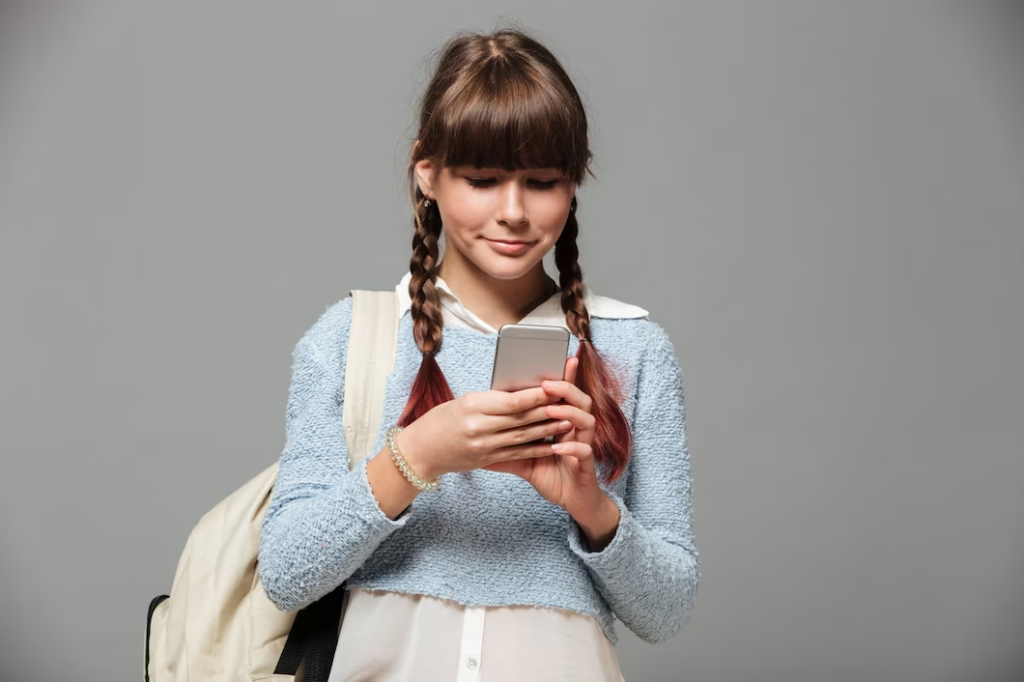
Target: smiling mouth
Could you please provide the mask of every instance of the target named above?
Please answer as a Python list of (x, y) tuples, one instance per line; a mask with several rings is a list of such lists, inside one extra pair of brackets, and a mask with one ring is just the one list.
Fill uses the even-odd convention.
[(517, 240), (513, 241), (501, 240), (487, 239), (491, 249), (502, 255), (513, 256), (523, 253), (531, 248), (536, 242), (532, 242)]

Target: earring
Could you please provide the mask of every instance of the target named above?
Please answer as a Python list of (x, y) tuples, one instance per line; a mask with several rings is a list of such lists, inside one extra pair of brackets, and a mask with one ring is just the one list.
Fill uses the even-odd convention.
[(424, 206), (425, 208), (429, 208), (431, 204), (431, 200), (430, 198), (426, 198), (424, 202)]

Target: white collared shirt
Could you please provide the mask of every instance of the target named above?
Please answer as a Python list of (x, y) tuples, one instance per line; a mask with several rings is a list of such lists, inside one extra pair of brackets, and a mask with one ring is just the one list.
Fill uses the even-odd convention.
[[(486, 333), (498, 333), (495, 329), (470, 310), (464, 306), (445, 281), (437, 276), (435, 284), (440, 296), (444, 324), (471, 328)], [(637, 306), (606, 297), (593, 294), (589, 287), (584, 283), (583, 290), (584, 303), (590, 315), (596, 317), (623, 318), (640, 318), (648, 316), (648, 311)], [(524, 317), (520, 322), (526, 324), (561, 326), (568, 329), (560, 301), (560, 290), (547, 299)], [(407, 273), (395, 288), (399, 304), (399, 316), (411, 308), (411, 299), (408, 289), (412, 273)]]
[[(519, 682), (523, 680), (577, 680), (581, 682), (623, 682), (615, 650), (595, 618), (571, 611), (525, 606), (476, 607), (430, 596), (350, 588), (349, 596), (329, 682), (348, 682), (356, 680), (385, 680), (431, 682)], [(439, 276), (435, 283), (440, 295), (444, 324), (474, 329), (483, 333), (498, 332), (465, 306)], [(647, 310), (605, 297), (595, 296), (584, 286), (584, 302), (592, 315), (604, 317), (646, 317)], [(520, 323), (567, 327), (558, 291), (523, 318)], [(411, 307), (408, 287), (412, 274), (407, 273), (396, 287), (400, 316)]]

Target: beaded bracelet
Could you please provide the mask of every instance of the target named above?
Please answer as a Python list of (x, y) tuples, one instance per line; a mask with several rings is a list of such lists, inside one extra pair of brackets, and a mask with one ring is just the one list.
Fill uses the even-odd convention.
[(419, 477), (411, 468), (402, 455), (398, 447), (396, 437), (397, 433), (403, 430), (403, 427), (395, 425), (389, 428), (386, 433), (386, 441), (393, 460), (398, 468), (409, 481), (411, 483), (422, 492), (434, 492), (438, 490), (439, 483), (437, 479), (430, 481), (425, 480)]

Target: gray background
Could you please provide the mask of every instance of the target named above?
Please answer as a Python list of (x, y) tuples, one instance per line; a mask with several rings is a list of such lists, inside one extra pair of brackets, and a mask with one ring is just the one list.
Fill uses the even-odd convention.
[(402, 177), (425, 57), (458, 28), (491, 28), (499, 18), (517, 19), (556, 49), (578, 84), (592, 116), (599, 180), (581, 191), (582, 265), (596, 291), (644, 306), (669, 330), (686, 374), (697, 532), (704, 577), (691, 625), (672, 642), (651, 648), (623, 629), (619, 654), (628, 681), (1020, 680), (1024, 672), (1024, 15), (1020, 4), (895, 2), (515, 3), (449, 1), (369, 3), (180, 0), (5, 3), (0, 6), (0, 291), (3, 318), (0, 499), (0, 680), (141, 680), (143, 621), (149, 598), (167, 591), (187, 533), (201, 514), (280, 454), (292, 346), (323, 310), (353, 288), (392, 287), (407, 268), (412, 227)]

